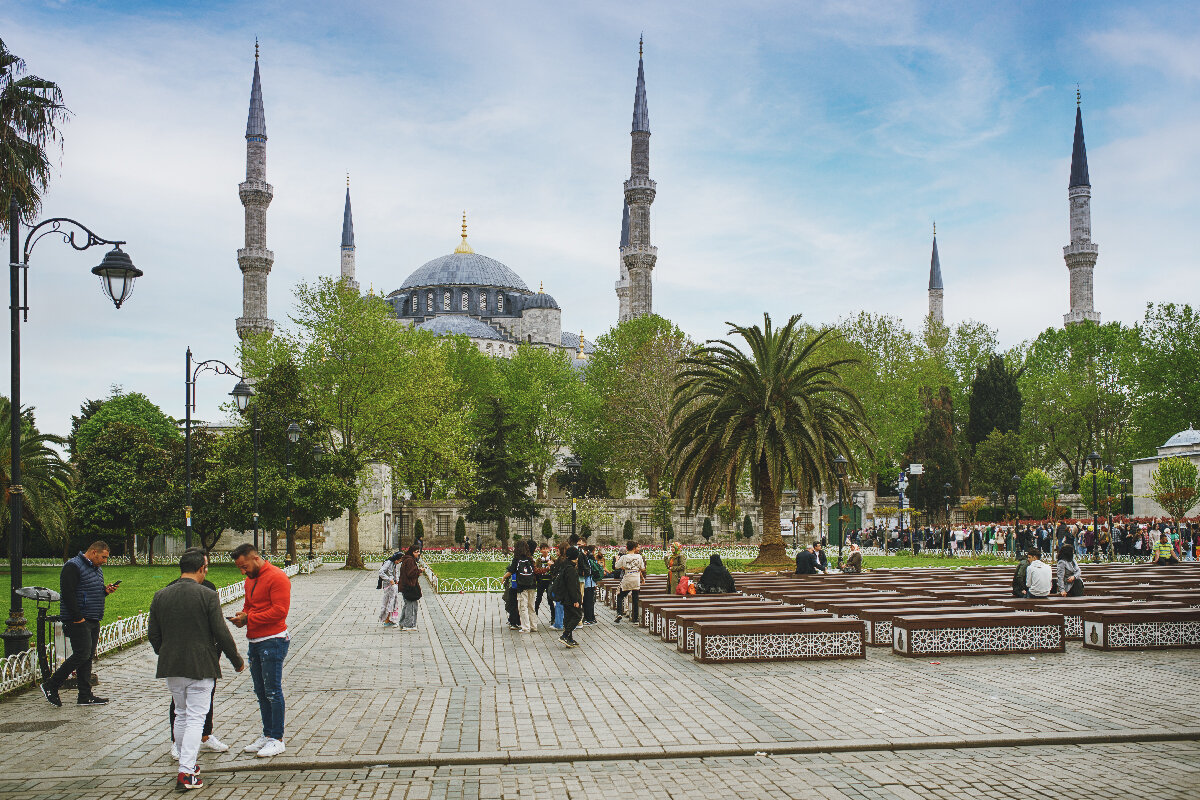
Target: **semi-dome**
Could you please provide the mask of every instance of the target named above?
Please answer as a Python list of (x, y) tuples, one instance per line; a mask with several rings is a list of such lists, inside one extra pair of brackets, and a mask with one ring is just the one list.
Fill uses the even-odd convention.
[(1200, 432), (1190, 427), (1189, 428), (1174, 435), (1162, 447), (1171, 447), (1200, 445)]
[(455, 252), (429, 261), (410, 274), (401, 285), (400, 290), (434, 286), (458, 286), (469, 285), (494, 287), (529, 292), (528, 287), (520, 277), (508, 267), (497, 260), (472, 252)]
[(552, 296), (544, 292), (540, 291), (539, 292), (524, 299), (523, 306), (526, 309), (553, 309), (558, 310), (560, 307)]
[(471, 338), (503, 341), (504, 337), (494, 328), (479, 320), (468, 316), (456, 314), (443, 314), (431, 318), (417, 325), (417, 329), (429, 331), (437, 335), (464, 335)]

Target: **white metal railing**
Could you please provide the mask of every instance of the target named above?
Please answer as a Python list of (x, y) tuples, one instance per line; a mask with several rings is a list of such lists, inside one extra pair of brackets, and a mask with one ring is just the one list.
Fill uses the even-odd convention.
[(503, 583), (501, 578), (497, 577), (465, 578), (455, 578), (443, 577), (431, 581), (435, 591), (442, 594), (453, 593), (480, 593), (499, 592), (503, 591)]
[[(147, 636), (148, 622), (148, 613), (140, 613), (134, 616), (117, 620), (101, 626), (96, 651), (97, 656), (139, 641)], [(37, 681), (37, 652), (35, 647), (0, 661), (0, 695)], [(296, 563), (284, 568), (284, 573), (290, 578), (300, 574), (310, 574), (322, 565), (321, 559), (316, 558)], [(218, 589), (218, 595), (222, 605), (238, 600), (244, 596), (244, 582), (238, 582)], [(57, 661), (51, 646), (49, 657), (52, 664)]]

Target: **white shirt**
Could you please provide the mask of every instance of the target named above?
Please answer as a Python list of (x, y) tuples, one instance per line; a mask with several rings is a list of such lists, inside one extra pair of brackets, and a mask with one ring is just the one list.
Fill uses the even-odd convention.
[(1052, 571), (1049, 565), (1042, 561), (1036, 559), (1028, 566), (1026, 574), (1026, 582), (1030, 595), (1038, 597), (1045, 597), (1049, 595), (1052, 583)]
[(627, 553), (618, 560), (616, 565), (617, 569), (624, 571), (620, 587), (620, 591), (640, 590), (641, 582), (641, 573), (646, 568), (644, 558), (638, 553)]

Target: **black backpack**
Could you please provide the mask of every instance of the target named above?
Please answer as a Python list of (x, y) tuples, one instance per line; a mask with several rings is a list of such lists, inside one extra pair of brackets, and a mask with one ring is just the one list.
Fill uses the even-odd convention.
[(522, 559), (517, 562), (515, 575), (518, 589), (528, 589), (536, 587), (536, 578), (533, 561), (529, 559)]

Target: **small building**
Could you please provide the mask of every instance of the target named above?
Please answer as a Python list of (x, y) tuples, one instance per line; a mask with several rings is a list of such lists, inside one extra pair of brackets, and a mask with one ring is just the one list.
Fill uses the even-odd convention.
[(1131, 460), (1132, 471), (1133, 516), (1138, 517), (1165, 517), (1170, 515), (1151, 497), (1150, 480), (1160, 461), (1169, 457), (1179, 457), (1188, 459), (1200, 467), (1200, 432), (1190, 427), (1172, 436), (1164, 445), (1157, 448), (1157, 456)]

